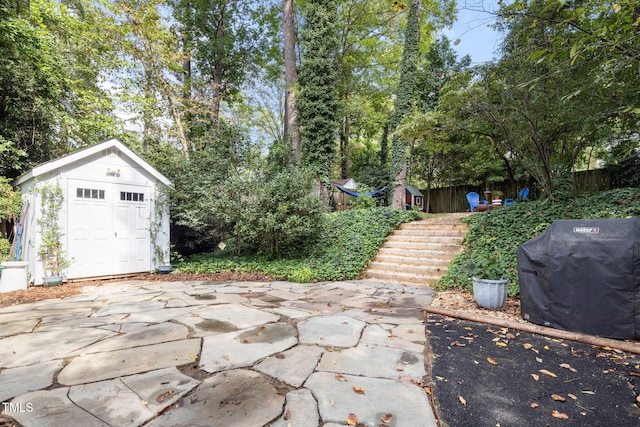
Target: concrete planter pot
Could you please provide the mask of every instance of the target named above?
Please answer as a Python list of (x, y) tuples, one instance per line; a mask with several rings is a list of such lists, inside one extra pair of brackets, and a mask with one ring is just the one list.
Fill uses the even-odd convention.
[(479, 306), (486, 309), (496, 310), (502, 308), (506, 301), (509, 279), (503, 279), (496, 280), (486, 279), (482, 279), (472, 276), (474, 296)]
[(47, 287), (53, 287), (62, 285), (63, 281), (63, 276), (50, 276), (46, 277), (43, 277), (43, 285)]
[(172, 270), (172, 266), (170, 265), (162, 265), (158, 267), (158, 273), (161, 274), (167, 274), (171, 272)]
[(7, 261), (2, 263), (3, 269), (0, 278), (0, 292), (7, 292), (17, 290), (27, 290), (28, 278), (27, 269), (28, 263), (24, 261)]

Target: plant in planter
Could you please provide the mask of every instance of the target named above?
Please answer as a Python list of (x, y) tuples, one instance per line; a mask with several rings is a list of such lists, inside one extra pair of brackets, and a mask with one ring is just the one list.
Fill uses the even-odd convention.
[(478, 259), (475, 264), (469, 264), (469, 269), (472, 277), (474, 296), (478, 305), (484, 308), (493, 310), (502, 308), (506, 300), (509, 280), (504, 277), (506, 269), (506, 265), (501, 258), (499, 252), (495, 252)]
[(63, 192), (58, 183), (54, 185), (49, 184), (41, 186), (38, 190), (41, 200), (41, 217), (36, 221), (40, 228), (41, 240), (38, 250), (38, 255), (41, 259), (43, 266), (45, 275), (43, 279), (46, 286), (56, 286), (61, 284), (63, 280), (63, 272), (71, 263), (62, 245), (61, 239), (63, 234), (59, 224), (59, 217), (64, 199)]
[(502, 203), (502, 191), (497, 190), (493, 192), (493, 199), (492, 204), (497, 205), (501, 205)]

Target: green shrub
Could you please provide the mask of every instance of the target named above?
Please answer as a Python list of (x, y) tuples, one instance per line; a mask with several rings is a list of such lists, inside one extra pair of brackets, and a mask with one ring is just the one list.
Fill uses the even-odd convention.
[(516, 251), (519, 245), (545, 231), (554, 220), (568, 219), (622, 218), (640, 215), (640, 189), (620, 189), (582, 196), (567, 202), (553, 201), (549, 199), (534, 201), (524, 201), (508, 207), (493, 210), (489, 213), (474, 214), (464, 220), (469, 224), (469, 230), (464, 240), (465, 250), (455, 257), (446, 273), (437, 284), (439, 288), (444, 289), (453, 287), (472, 289), (471, 277), (468, 266), (480, 263), (489, 256), (498, 254), (505, 267), (505, 278), (510, 278), (509, 294), (513, 296), (519, 294)]
[(265, 255), (243, 256), (231, 256), (225, 252), (218, 250), (213, 253), (201, 254), (189, 258), (177, 266), (180, 271), (192, 273), (239, 272), (251, 272), (258, 271), (278, 279), (288, 280), (296, 282), (312, 282), (324, 280), (344, 280), (356, 278), (366, 267), (388, 235), (402, 223), (418, 218), (417, 213), (410, 211), (399, 211), (386, 208), (374, 208), (370, 209), (356, 209), (338, 213), (323, 214), (319, 223), (321, 227), (315, 238), (304, 247), (300, 247), (296, 253), (290, 251), (287, 256), (275, 259)]
[(0, 238), (0, 262), (3, 262), (7, 260), (10, 252), (11, 244), (8, 240), (4, 238)]

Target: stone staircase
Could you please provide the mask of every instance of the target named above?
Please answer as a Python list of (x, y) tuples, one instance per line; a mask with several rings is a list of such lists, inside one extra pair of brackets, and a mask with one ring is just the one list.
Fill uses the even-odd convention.
[(445, 273), (452, 258), (458, 253), (462, 251), (462, 242), (468, 228), (460, 219), (471, 214), (467, 213), (455, 213), (444, 216), (415, 221), (403, 224), (390, 235), (388, 239), (381, 247), (364, 274), (365, 278), (387, 282), (411, 285), (422, 285), (426, 286), (436, 281)]

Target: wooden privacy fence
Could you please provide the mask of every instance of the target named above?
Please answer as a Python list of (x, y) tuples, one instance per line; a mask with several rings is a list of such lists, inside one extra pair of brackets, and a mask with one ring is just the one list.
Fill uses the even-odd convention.
[[(484, 199), (484, 187), (479, 185), (462, 185), (456, 186), (437, 188), (429, 190), (423, 189), (419, 190), (424, 194), (425, 200), (425, 211), (429, 205), (429, 212), (436, 213), (464, 212), (469, 209), (469, 205), (466, 199), (466, 194), (472, 191), (479, 193), (481, 199)], [(611, 189), (611, 179), (609, 171), (605, 169), (596, 169), (587, 171), (575, 172), (573, 175), (574, 184), (578, 193), (592, 193)], [(509, 182), (505, 181), (501, 183), (495, 183), (491, 186), (493, 191), (499, 190), (503, 193), (502, 198), (516, 198), (517, 193), (512, 190)], [(530, 188), (529, 198), (534, 200), (540, 197), (539, 191), (532, 185)], [(517, 188), (527, 186), (523, 184)]]

